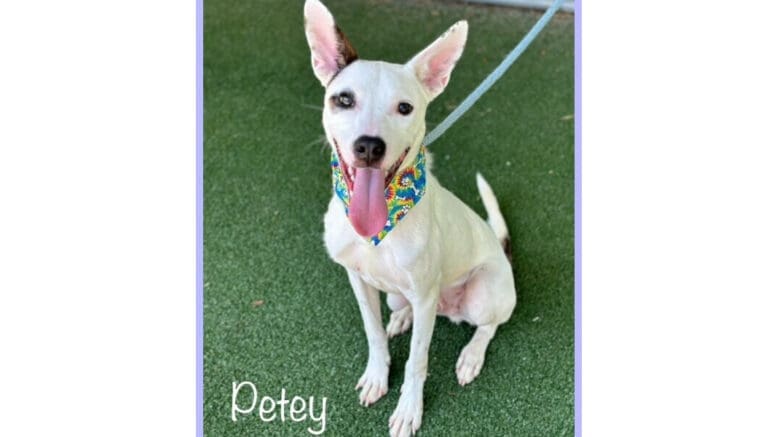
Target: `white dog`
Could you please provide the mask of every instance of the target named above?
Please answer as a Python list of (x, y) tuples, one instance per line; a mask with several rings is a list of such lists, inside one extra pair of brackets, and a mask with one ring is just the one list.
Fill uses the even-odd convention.
[[(330, 257), (345, 268), (362, 316), (369, 347), (368, 365), (357, 384), (361, 405), (370, 405), (387, 393), (390, 357), (387, 338), (401, 333), (413, 326), (410, 350), (399, 402), (389, 421), (391, 436), (412, 435), (421, 425), (423, 406), (423, 387), (427, 373), (428, 352), (437, 313), (446, 316), (455, 322), (465, 321), (478, 327), (472, 339), (461, 352), (455, 367), (459, 384), (469, 384), (482, 370), (486, 349), (498, 326), (508, 320), (516, 304), (516, 293), (509, 255), (509, 237), (493, 191), (478, 173), (476, 182), (488, 214), (490, 227), (458, 198), (441, 186), (430, 172), (431, 160), (421, 142), (425, 133), (425, 114), (428, 103), (443, 91), (464, 48), (468, 26), (462, 20), (404, 65), (358, 59), (355, 51), (336, 24), (330, 12), (317, 0), (307, 0), (304, 7), (305, 29), (315, 75), (325, 88), (323, 124), (332, 152), (334, 194), (325, 217), (325, 244)], [(387, 329), (383, 330), (378, 289), (388, 293), (387, 302), (392, 311)]]

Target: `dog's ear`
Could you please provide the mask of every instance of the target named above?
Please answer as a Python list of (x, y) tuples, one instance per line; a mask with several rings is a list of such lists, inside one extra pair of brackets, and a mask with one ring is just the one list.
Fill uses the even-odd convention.
[(456, 63), (462, 54), (466, 41), (468, 29), (467, 21), (462, 20), (450, 27), (444, 34), (409, 61), (407, 65), (413, 69), (417, 78), (429, 95), (429, 100), (433, 99), (443, 91), (449, 81), (451, 73)]
[(357, 54), (343, 33), (337, 26), (331, 13), (319, 0), (307, 0), (304, 7), (305, 29), (307, 40), (311, 50), (311, 61), (315, 75), (325, 87), (340, 70), (357, 59)]

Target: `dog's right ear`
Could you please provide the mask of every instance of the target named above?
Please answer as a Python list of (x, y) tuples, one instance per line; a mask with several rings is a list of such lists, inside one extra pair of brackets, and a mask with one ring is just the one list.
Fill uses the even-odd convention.
[(307, 0), (304, 7), (305, 31), (308, 43), (311, 50), (311, 60), (314, 73), (325, 88), (338, 72), (357, 59), (357, 54), (343, 33), (337, 26), (331, 13), (319, 0)]

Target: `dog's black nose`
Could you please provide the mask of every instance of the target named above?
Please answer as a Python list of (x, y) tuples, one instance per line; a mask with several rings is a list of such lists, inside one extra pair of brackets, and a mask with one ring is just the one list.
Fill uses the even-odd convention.
[(385, 153), (386, 149), (385, 143), (380, 137), (360, 136), (354, 143), (353, 149), (355, 158), (365, 163), (366, 166), (370, 166), (375, 163), (381, 160)]

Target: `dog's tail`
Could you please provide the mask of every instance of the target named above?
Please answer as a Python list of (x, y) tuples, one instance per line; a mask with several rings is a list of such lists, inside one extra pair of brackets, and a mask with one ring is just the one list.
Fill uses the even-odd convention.
[(506, 223), (500, 211), (496, 197), (491, 187), (482, 175), (478, 171), (476, 178), (478, 190), (486, 210), (488, 217), (488, 223), (494, 232), (504, 251), (508, 259), (512, 262), (512, 251), (510, 239)]

